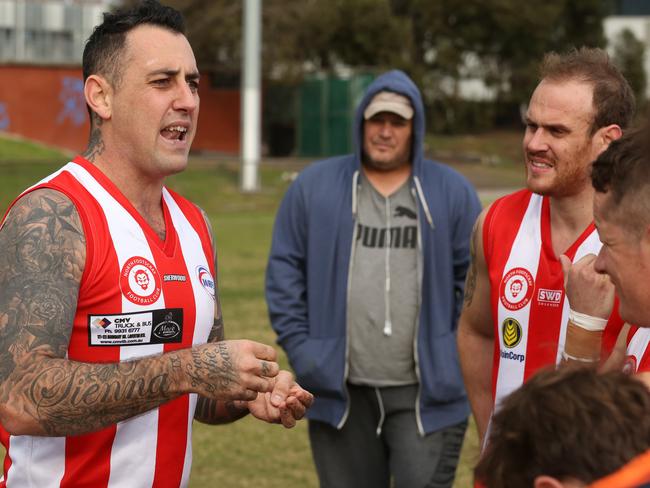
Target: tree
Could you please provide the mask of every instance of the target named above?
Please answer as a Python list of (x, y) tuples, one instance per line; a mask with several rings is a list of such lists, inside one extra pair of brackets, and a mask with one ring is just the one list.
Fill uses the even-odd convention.
[[(537, 80), (539, 63), (547, 50), (565, 51), (574, 46), (602, 47), (605, 42), (602, 25), (611, 0), (548, 0), (544, 2), (523, 2), (511, 0), (304, 0), (296, 3), (283, 0), (263, 0), (263, 72), (266, 79), (297, 80), (306, 74), (320, 71), (331, 72), (343, 67), (359, 70), (380, 72), (392, 68), (404, 69), (421, 88), (428, 107), (438, 107), (428, 119), (452, 131), (465, 124), (459, 112), (466, 103), (461, 97), (461, 84), (464, 79), (481, 79), (493, 92), (497, 101), (489, 110), (479, 110), (491, 118), (492, 114), (505, 113), (516, 117), (518, 104), (526, 102)], [(223, 77), (237, 77), (241, 64), (241, 30), (242, 0), (167, 0), (168, 4), (180, 9), (186, 17), (189, 37), (203, 71), (212, 71)]]
[(621, 31), (616, 38), (614, 45), (614, 53), (613, 57), (615, 62), (629, 83), (636, 97), (638, 106), (646, 100), (646, 74), (644, 66), (645, 47), (642, 41), (638, 40), (632, 31), (626, 28)]

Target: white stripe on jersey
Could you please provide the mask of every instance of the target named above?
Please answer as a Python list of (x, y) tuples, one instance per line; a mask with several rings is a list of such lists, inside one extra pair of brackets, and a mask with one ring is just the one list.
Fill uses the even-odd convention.
[[(197, 270), (204, 262), (203, 256), (209, 260), (212, 256), (206, 256), (199, 236), (167, 190), (163, 187), (163, 196), (183, 250), (183, 255), (190, 278), (195, 300), (196, 317), (214, 317), (214, 299), (205, 300), (205, 296), (210, 294), (199, 281)], [(203, 344), (207, 341), (212, 325), (212, 320), (208, 324), (197, 324), (194, 329), (193, 344)]]
[[(167, 190), (163, 187), (163, 197), (167, 205), (170, 215), (183, 249), (183, 255), (190, 278), (194, 297), (197, 317), (214, 317), (214, 302), (205, 300), (205, 296), (208, 292), (199, 281), (197, 270), (205, 261), (199, 258), (205, 254), (200, 238)], [(188, 432), (184, 464), (180, 487), (184, 487), (188, 485), (192, 458), (192, 432), (193, 420), (197, 399), (197, 394), (191, 394), (189, 399)], [(212, 323), (202, 325), (197, 323), (194, 329), (193, 344), (202, 344), (207, 342)]]
[(636, 367), (638, 368), (645, 354), (650, 342), (650, 328), (640, 327), (633, 335), (627, 347), (627, 355), (635, 356), (636, 362)]
[[(109, 488), (131, 486), (152, 486), (155, 474), (158, 416), (158, 409), (156, 408), (142, 415), (117, 424), (117, 429), (111, 452)], [(69, 163), (65, 168), (81, 183), (98, 202), (106, 218), (110, 234), (117, 257), (120, 270), (129, 258), (136, 256), (142, 257), (155, 264), (154, 258), (145, 235), (140, 225), (124, 207), (91, 175), (82, 167), (75, 163)], [(150, 344), (148, 345), (135, 345), (120, 347), (120, 362), (163, 353), (164, 344)], [(122, 294), (122, 313), (165, 308), (163, 292), (153, 305), (141, 305), (131, 302)], [(139, 456), (132, 456), (135, 451)]]
[[(533, 193), (517, 234), (511, 248), (511, 252), (504, 268), (504, 275), (514, 268), (525, 268), (535, 277), (538, 268), (541, 250), (541, 228), (540, 224), (543, 198)], [(523, 383), (525, 365), (525, 361), (512, 361), (506, 366), (500, 362), (497, 377), (497, 383), (495, 397), (495, 405), (497, 408), (502, 399)], [(508, 349), (513, 353), (525, 356), (527, 347), (529, 314), (532, 300), (518, 310), (508, 310), (499, 299), (498, 310), (497, 327), (499, 331), (506, 318), (513, 318), (522, 326), (522, 337), (519, 343), (515, 347)], [(503, 338), (503, 334), (497, 333), (500, 344), (500, 351), (506, 349)]]
[[(65, 438), (59, 437), (10, 436), (10, 444), (12, 463), (7, 474), (6, 488), (58, 488), (63, 477), (65, 465)], [(31, 459), (41, 459), (38, 464), (33, 463)], [(23, 466), (23, 461), (28, 465)]]

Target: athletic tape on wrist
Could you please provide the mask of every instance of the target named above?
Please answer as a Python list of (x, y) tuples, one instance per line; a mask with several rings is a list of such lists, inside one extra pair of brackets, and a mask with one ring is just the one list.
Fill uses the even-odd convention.
[(592, 316), (569, 309), (569, 321), (573, 322), (577, 326), (586, 330), (591, 331), (603, 331), (605, 328), (608, 320), (603, 318), (597, 317)]
[(562, 355), (562, 359), (565, 361), (569, 360), (586, 363), (595, 363), (599, 361), (599, 358), (582, 358), (573, 356), (563, 351), (561, 355)]

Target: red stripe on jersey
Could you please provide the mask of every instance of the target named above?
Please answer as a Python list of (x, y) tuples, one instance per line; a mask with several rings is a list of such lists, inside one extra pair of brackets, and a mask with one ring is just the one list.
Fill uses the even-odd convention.
[[(553, 249), (550, 213), (550, 200), (546, 198), (542, 201), (541, 223), (542, 254), (536, 276), (536, 282), (543, 280), (544, 288), (552, 290), (564, 290), (564, 279), (561, 264)], [(526, 366), (524, 376), (524, 382), (542, 367), (555, 364), (560, 337), (561, 327), (548, 327), (530, 327), (529, 332)], [(532, 301), (530, 316), (541, 324), (553, 324), (559, 322), (558, 311), (562, 310), (566, 294), (562, 293), (558, 306), (554, 308), (542, 305), (537, 299)], [(569, 259), (573, 259), (580, 244), (596, 229), (592, 222), (578, 238), (564, 253)]]
[(625, 322), (621, 319), (619, 312), (619, 302), (618, 297), (615, 297), (613, 309), (602, 336), (601, 349), (601, 358), (608, 358), (614, 348), (620, 332)]
[[(102, 487), (108, 485), (110, 473), (110, 454), (116, 431), (116, 426), (114, 425), (93, 433), (66, 437), (65, 458), (65, 472), (60, 484), (60, 488), (75, 488), (84, 486), (93, 487)], [(91, 465), (94, 469), (87, 469)]]
[[(0, 424), (0, 443), (5, 447), (6, 451), (3, 466), (4, 480), (8, 479), (7, 478), (7, 474), (12, 463), (11, 458), (9, 453), (10, 451), (10, 438), (8, 433)], [(5, 480), (0, 483), (0, 488), (5, 488)]]
[[(524, 376), (524, 382), (542, 367), (555, 364), (557, 355), (560, 327), (552, 324), (558, 324), (558, 310), (561, 316), (562, 305), (564, 301), (564, 294), (562, 294), (561, 302), (554, 308), (543, 305), (537, 300), (533, 299), (531, 303), (530, 317), (535, 317), (535, 321), (540, 324), (549, 323), (549, 327), (529, 327)], [(563, 275), (560, 262), (541, 259), (538, 267), (537, 278), (544, 277), (544, 287), (550, 289), (563, 289)]]
[(187, 414), (189, 407), (189, 395), (184, 395), (159, 407), (158, 434), (155, 475), (152, 487), (160, 488), (180, 486), (183, 470), (183, 463), (177, 460), (184, 460), (187, 444), (190, 440), (187, 434), (188, 427)]

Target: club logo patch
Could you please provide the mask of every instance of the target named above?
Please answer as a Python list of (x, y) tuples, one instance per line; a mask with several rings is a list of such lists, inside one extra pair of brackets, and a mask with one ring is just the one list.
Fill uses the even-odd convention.
[(519, 268), (512, 269), (506, 273), (501, 282), (500, 289), (500, 300), (504, 307), (509, 310), (518, 310), (526, 306), (530, 301), (533, 295), (534, 289), (534, 281), (530, 272), (524, 268)]
[(149, 305), (155, 303), (159, 298), (161, 294), (161, 282), (159, 274), (157, 270), (153, 264), (143, 257), (136, 256), (128, 259), (122, 268), (120, 275), (120, 287), (124, 296), (133, 303), (139, 305)]
[(502, 325), (502, 336), (505, 347), (509, 348), (513, 348), (517, 346), (520, 342), (522, 337), (522, 330), (521, 326), (518, 321), (513, 318), (506, 318)]
[(199, 265), (196, 269), (197, 278), (202, 286), (211, 297), (214, 301), (215, 297), (215, 283), (213, 278), (208, 268), (203, 265)]

